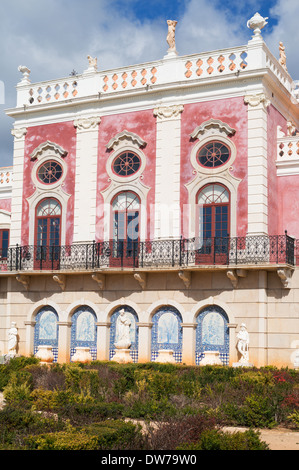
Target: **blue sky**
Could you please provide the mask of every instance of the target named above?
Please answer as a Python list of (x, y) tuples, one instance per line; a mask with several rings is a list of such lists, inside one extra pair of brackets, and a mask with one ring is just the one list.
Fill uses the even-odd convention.
[(263, 31), (263, 36), (272, 53), (278, 57), (278, 42), (283, 40), (287, 52), (288, 68), (294, 80), (299, 78), (299, 72), (297, 64), (297, 46), (299, 42), (299, 0), (270, 0), (266, 1), (252, 0), (243, 1), (231, 0), (227, 2), (220, 0), (83, 0), (0, 0), (0, 80), (5, 84), (5, 103), (0, 104), (0, 166), (11, 165), (13, 149), (11, 131), (13, 120), (5, 115), (4, 110), (15, 106), (16, 100), (15, 86), (22, 79), (17, 66), (24, 65), (30, 68), (32, 82), (65, 77), (74, 69), (79, 73), (86, 69), (88, 54), (97, 57), (100, 70), (160, 59), (165, 55), (168, 47), (166, 42), (167, 28), (166, 19), (174, 19), (178, 21), (176, 32), (176, 45), (179, 55), (189, 54), (246, 44), (252, 33), (246, 26), (247, 22), (257, 11), (264, 17), (269, 17), (268, 24)]

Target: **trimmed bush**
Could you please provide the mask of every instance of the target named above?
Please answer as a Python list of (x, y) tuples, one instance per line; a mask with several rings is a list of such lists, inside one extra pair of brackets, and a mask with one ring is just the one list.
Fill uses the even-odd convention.
[(132, 423), (127, 423), (120, 421), (107, 421), (95, 424), (88, 427), (77, 429), (71, 426), (66, 430), (61, 432), (44, 434), (39, 436), (30, 436), (25, 440), (26, 448), (32, 450), (67, 450), (71, 451), (78, 450), (111, 450), (132, 449), (142, 447), (142, 437), (139, 428)]
[(194, 444), (179, 446), (177, 450), (222, 450), (269, 450), (269, 446), (264, 442), (260, 440), (260, 433), (250, 430), (243, 432), (228, 433), (215, 429), (203, 431), (198, 442)]

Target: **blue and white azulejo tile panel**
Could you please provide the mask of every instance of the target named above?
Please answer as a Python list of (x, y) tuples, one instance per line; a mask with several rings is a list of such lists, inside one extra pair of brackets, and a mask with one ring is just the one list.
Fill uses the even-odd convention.
[(54, 308), (49, 306), (45, 306), (39, 310), (35, 318), (36, 323), (34, 329), (34, 355), (38, 350), (38, 346), (52, 346), (52, 350), (54, 357), (54, 362), (57, 362), (58, 354), (58, 336), (59, 332), (58, 325), (58, 317), (57, 313)]
[(182, 318), (178, 310), (171, 306), (164, 306), (155, 313), (153, 317), (152, 339), (151, 344), (151, 360), (153, 361), (157, 358), (159, 350), (165, 349), (174, 351), (174, 357), (176, 362), (182, 362)]
[(196, 339), (196, 349), (195, 356), (197, 365), (203, 359), (205, 351), (219, 351), (220, 358), (224, 365), (229, 364), (229, 341), (228, 318), (224, 310), (218, 306), (213, 305), (207, 307), (202, 311), (199, 314), (197, 318)]
[(93, 310), (89, 307), (84, 305), (78, 308), (74, 313), (72, 317), (71, 332), (71, 359), (76, 351), (76, 347), (89, 347), (92, 358), (95, 360), (97, 359), (97, 337), (96, 316)]

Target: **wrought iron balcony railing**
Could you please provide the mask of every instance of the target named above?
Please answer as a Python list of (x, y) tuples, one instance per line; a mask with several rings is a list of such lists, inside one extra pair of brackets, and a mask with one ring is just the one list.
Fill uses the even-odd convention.
[(6, 271), (63, 270), (90, 270), (112, 268), (194, 267), (198, 265), (235, 265), (258, 264), (282, 264), (295, 265), (294, 257), (295, 247), (294, 239), (285, 233), (285, 235), (269, 236), (226, 237), (180, 239), (145, 241), (109, 241), (75, 244), (67, 246), (17, 246), (8, 248), (7, 259), (2, 261)]

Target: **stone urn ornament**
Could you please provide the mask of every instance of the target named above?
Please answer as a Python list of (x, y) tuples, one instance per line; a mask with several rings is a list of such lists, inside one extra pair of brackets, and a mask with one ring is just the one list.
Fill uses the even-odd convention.
[(254, 34), (253, 38), (260, 38), (261, 36), (261, 30), (268, 24), (267, 19), (268, 21), (268, 17), (263, 17), (257, 12), (251, 19), (247, 21), (247, 26), (248, 28), (253, 30), (253, 34)]

